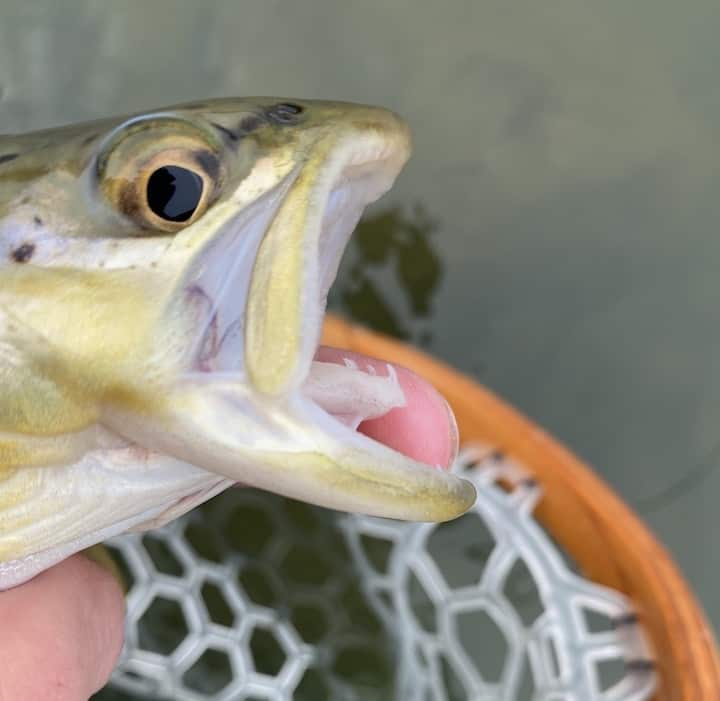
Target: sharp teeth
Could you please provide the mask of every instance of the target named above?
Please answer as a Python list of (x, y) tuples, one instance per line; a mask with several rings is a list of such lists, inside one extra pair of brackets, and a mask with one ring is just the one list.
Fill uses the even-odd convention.
[(393, 368), (389, 368), (388, 377), (383, 377), (374, 372), (360, 370), (355, 362), (349, 359), (344, 359), (344, 365), (314, 361), (310, 373), (303, 386), (303, 394), (330, 414), (355, 429), (362, 421), (386, 415), (391, 409), (405, 405), (405, 396)]
[(388, 372), (388, 377), (395, 385), (399, 386), (399, 382), (395, 368), (391, 364), (387, 363), (386, 365)]

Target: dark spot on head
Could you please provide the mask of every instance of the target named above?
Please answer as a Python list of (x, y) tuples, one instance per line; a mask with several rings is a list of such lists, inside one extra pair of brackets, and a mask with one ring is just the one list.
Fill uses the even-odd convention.
[(34, 215), (33, 218), (34, 223), (38, 226), (42, 226), (43, 225), (43, 221), (40, 216), (36, 215)]
[(251, 132), (260, 127), (265, 121), (264, 117), (259, 114), (251, 114), (244, 117), (241, 121), (238, 127), (239, 131), (246, 134)]
[(267, 117), (272, 121), (278, 124), (287, 125), (296, 124), (303, 111), (302, 107), (294, 103), (280, 103), (270, 107), (266, 111)]
[(239, 140), (239, 134), (236, 133), (223, 125), (211, 121), (211, 125), (229, 142), (234, 143)]
[(12, 252), (11, 256), (14, 261), (18, 263), (27, 263), (32, 257), (35, 250), (35, 245), (31, 243), (23, 243)]
[(219, 161), (216, 155), (209, 151), (199, 150), (193, 153), (194, 157), (197, 162), (214, 182), (216, 181), (219, 173)]
[(8, 154), (0, 155), (0, 165), (11, 161), (17, 158), (20, 154), (16, 153), (12, 153)]
[(135, 188), (132, 183), (128, 182), (121, 187), (117, 201), (117, 207), (122, 213), (131, 218), (135, 217), (140, 210), (140, 206)]
[(82, 143), (83, 147), (90, 144), (97, 139), (100, 135), (99, 133), (93, 133), (83, 139)]

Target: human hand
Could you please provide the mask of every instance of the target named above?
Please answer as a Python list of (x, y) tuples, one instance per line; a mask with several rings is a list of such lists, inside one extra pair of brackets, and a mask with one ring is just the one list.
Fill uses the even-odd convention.
[(0, 701), (84, 701), (105, 684), (114, 666), (121, 648), (123, 636), (124, 598), (119, 584), (109, 571), (82, 555), (75, 555), (24, 584), (0, 593)]

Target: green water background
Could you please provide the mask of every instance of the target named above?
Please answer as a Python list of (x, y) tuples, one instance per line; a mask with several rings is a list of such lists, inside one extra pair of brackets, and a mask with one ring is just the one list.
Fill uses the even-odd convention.
[(333, 296), (333, 306), (414, 341), (490, 386), (588, 459), (639, 512), (672, 551), (716, 624), (720, 624), (720, 550), (716, 543), (720, 486), (720, 196), (719, 4), (710, 0), (583, 3), (567, 0), (412, 2), (408, 0), (253, 2), (170, 0), (107, 2), (84, 0), (4, 0), (0, 8), (0, 131), (25, 130), (209, 96), (267, 94), (352, 100), (387, 105), (407, 117), (416, 135), (415, 155), (393, 192), (371, 213), (371, 221), (350, 253)]

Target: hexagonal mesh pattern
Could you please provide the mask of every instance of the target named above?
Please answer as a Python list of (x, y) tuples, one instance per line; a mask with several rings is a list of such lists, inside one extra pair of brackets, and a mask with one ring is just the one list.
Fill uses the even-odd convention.
[(231, 490), (157, 532), (122, 536), (112, 543), (124, 565), (129, 583), (127, 638), (121, 661), (110, 685), (97, 699), (252, 700), (394, 699), (423, 701), (471, 699), (521, 701), (640, 701), (651, 697), (656, 682), (648, 647), (624, 596), (582, 579), (531, 515), (541, 490), (518, 466), (484, 449), (463, 451), (455, 467), (478, 486), (479, 499), (471, 512), (448, 524), (416, 524), (337, 514), (252, 490)]

